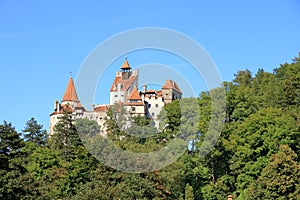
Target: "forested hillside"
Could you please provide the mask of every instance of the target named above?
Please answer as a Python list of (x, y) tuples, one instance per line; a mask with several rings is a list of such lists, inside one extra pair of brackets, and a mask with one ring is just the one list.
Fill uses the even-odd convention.
[[(168, 125), (152, 137), (136, 137), (135, 134), (146, 134), (154, 129), (148, 126), (149, 122), (142, 117), (135, 117), (135, 124), (142, 128), (132, 127), (130, 135), (122, 130), (113, 117), (113, 112), (108, 113), (111, 118), (107, 120), (108, 134), (108, 139), (121, 149), (134, 152), (149, 152), (162, 148), (175, 138), (173, 133), (178, 131), (183, 119), (187, 121), (184, 128), (188, 132), (192, 126), (197, 128), (196, 135), (186, 147), (185, 153), (169, 166), (153, 172), (135, 173), (127, 173), (108, 167), (91, 155), (78, 135), (78, 131), (88, 130), (89, 134), (83, 137), (92, 138), (97, 136), (98, 128), (96, 122), (87, 120), (74, 121), (67, 111), (55, 128), (56, 134), (50, 137), (34, 117), (27, 122), (21, 134), (17, 132), (12, 123), (4, 121), (0, 126), (0, 199), (103, 199), (171, 199), (224, 200), (229, 195), (233, 195), (234, 199), (300, 199), (300, 54), (290, 62), (283, 64), (272, 72), (265, 72), (262, 68), (256, 72), (245, 70), (236, 72), (234, 80), (223, 83), (226, 93), (226, 115), (223, 121), (222, 132), (214, 148), (204, 157), (200, 157), (200, 150), (208, 129), (211, 116), (211, 94), (219, 90), (202, 92), (197, 99), (185, 99), (181, 101), (190, 102), (196, 101), (200, 109), (195, 111), (199, 114), (199, 118), (182, 119), (180, 103), (176, 101), (166, 105), (160, 116), (164, 124)], [(192, 102), (186, 105), (192, 106)]]

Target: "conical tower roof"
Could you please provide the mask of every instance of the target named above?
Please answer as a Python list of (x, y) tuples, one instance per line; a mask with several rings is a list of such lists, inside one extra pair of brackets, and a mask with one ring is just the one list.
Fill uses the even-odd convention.
[(65, 92), (63, 97), (62, 102), (67, 101), (79, 102), (79, 101), (75, 87), (72, 77), (71, 75)]
[(122, 70), (130, 70), (131, 68), (127, 59), (126, 57), (125, 60), (122, 66), (121, 67)]

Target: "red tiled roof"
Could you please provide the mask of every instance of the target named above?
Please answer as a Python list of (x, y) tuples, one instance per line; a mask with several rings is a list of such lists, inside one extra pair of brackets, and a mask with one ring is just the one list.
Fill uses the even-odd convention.
[(65, 101), (75, 101), (79, 102), (79, 101), (76, 91), (74, 83), (72, 77), (70, 77), (66, 90), (63, 97), (62, 102)]
[(117, 85), (120, 81), (121, 77), (120, 76), (116, 76), (110, 90), (111, 92), (116, 91), (117, 91), (117, 88), (114, 86)]
[(94, 111), (105, 112), (109, 110), (107, 109), (109, 109), (107, 105), (99, 105), (101, 106), (97, 106), (94, 110)]
[(127, 59), (128, 58), (126, 58), (122, 66), (121, 67), (122, 70), (130, 70), (131, 68)]
[[(128, 89), (136, 79), (138, 77), (134, 75), (132, 75), (128, 78), (130, 79), (124, 79), (123, 81), (122, 77), (118, 76), (116, 76), (114, 81), (111, 87), (110, 92), (114, 92), (117, 91), (118, 84), (120, 84), (124, 86), (121, 89), (121, 91), (127, 91)], [(116, 88), (115, 86), (116, 84)]]
[(59, 111), (54, 111), (54, 112), (49, 115), (51, 116), (57, 114), (63, 114), (65, 112), (73, 112), (74, 109), (70, 106), (66, 104), (63, 105), (62, 104)]
[(129, 100), (141, 100), (141, 98), (138, 91), (136, 87), (134, 85), (134, 87), (128, 99)]
[(168, 79), (163, 86), (162, 89), (173, 89), (177, 91), (178, 92), (182, 93), (179, 87), (176, 83), (177, 82), (171, 81), (173, 80)]
[(162, 95), (162, 91), (160, 90), (155, 92), (157, 93), (157, 94), (160, 98)]

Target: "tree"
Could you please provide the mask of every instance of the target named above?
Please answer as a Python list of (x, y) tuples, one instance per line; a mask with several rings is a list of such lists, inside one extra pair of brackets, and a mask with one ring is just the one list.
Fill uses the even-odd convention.
[(74, 121), (72, 117), (72, 113), (67, 111), (65, 111), (62, 116), (59, 117), (59, 122), (55, 125), (54, 129), (54, 133), (51, 137), (51, 147), (56, 150), (60, 150), (62, 154), (62, 156), (65, 161), (69, 161), (74, 157), (76, 156), (75, 153), (78, 146), (82, 146), (82, 143), (80, 138), (76, 130), (76, 126), (74, 125)]
[(258, 108), (277, 107), (278, 107), (279, 97), (282, 92), (283, 92), (279, 81), (278, 81), (273, 73), (265, 72), (261, 69), (260, 68), (253, 79), (253, 82), (251, 86), (252, 90), (251, 94), (254, 96), (253, 101), (255, 101), (257, 105)]
[(194, 200), (193, 187), (191, 186), (187, 183), (185, 189), (185, 200)]
[(20, 132), (19, 134), (11, 124), (4, 121), (3, 125), (0, 125), (0, 198), (9, 200), (10, 199), (18, 199), (25, 195), (26, 192), (20, 183), (20, 179), (26, 171), (23, 165), (22, 160), (24, 155), (21, 150), (24, 146), (24, 141), (20, 137)]
[(162, 130), (161, 136), (165, 138), (167, 140), (173, 137), (177, 134), (178, 128), (180, 124), (181, 112), (181, 110), (180, 105), (178, 100), (176, 100), (172, 102), (165, 105), (158, 116), (158, 117), (160, 121), (160, 130)]
[(274, 70), (276, 78), (279, 83), (281, 87), (281, 94), (279, 97), (280, 102), (279, 102), (283, 108), (288, 109), (300, 106), (300, 62), (293, 62), (295, 63), (288, 64), (286, 63), (281, 65), (281, 67)]
[(227, 198), (228, 194), (230, 194), (232, 189), (233, 177), (226, 175), (218, 179), (216, 183), (212, 184), (214, 183), (207, 184), (203, 187), (201, 188), (203, 192), (203, 199), (218, 200), (222, 200)]
[(252, 80), (251, 72), (247, 69), (246, 70), (242, 70), (237, 72), (237, 74), (235, 74), (235, 79), (232, 81), (238, 85), (243, 85), (243, 86), (251, 84)]
[(64, 197), (63, 192), (64, 180), (67, 173), (65, 167), (68, 164), (63, 160), (61, 158), (59, 150), (50, 149), (48, 146), (40, 146), (35, 148), (32, 153), (28, 156), (27, 161), (26, 167), (28, 172), (27, 175), (33, 178), (33, 183), (27, 185), (28, 189), (33, 192), (32, 196), (28, 199), (60, 199)]
[(295, 200), (300, 198), (300, 165), (296, 163), (297, 158), (297, 154), (287, 145), (281, 145), (278, 153), (272, 155), (268, 164), (264, 169), (260, 177), (254, 182), (250, 186), (246, 195), (245, 199), (278, 199), (282, 200), (287, 199), (295, 199)]
[(72, 197), (72, 199), (84, 200), (85, 199), (102, 199), (104, 200), (117, 199), (167, 199), (167, 196), (165, 192), (158, 182), (157, 182), (148, 175), (146, 174), (133, 174), (119, 172), (112, 169), (104, 166), (100, 164), (98, 168), (92, 175), (91, 179), (92, 181), (82, 186), (79, 193)]
[(76, 129), (79, 136), (92, 136), (90, 137), (97, 135), (95, 134), (100, 134), (100, 127), (96, 121), (95, 120), (83, 119), (77, 119), (75, 122)]
[(40, 146), (42, 146), (46, 144), (47, 142), (47, 134), (46, 130), (43, 130), (43, 126), (37, 123), (36, 119), (34, 118), (32, 118), (26, 122), (26, 125), (23, 131), (23, 133), (25, 141), (30, 141)]
[(261, 174), (263, 169), (267, 164), (270, 157), (273, 153), (277, 152), (280, 144), (288, 144), (297, 152), (299, 152), (299, 139), (300, 135), (299, 128), (296, 124), (294, 118), (280, 109), (274, 108), (267, 108), (261, 110), (247, 118), (244, 122), (237, 125), (236, 129), (233, 130), (229, 137), (229, 140), (225, 140), (224, 143), (227, 151), (232, 152), (232, 156), (229, 161), (231, 174), (236, 177), (236, 186), (238, 191), (241, 192), (253, 181), (257, 179)]

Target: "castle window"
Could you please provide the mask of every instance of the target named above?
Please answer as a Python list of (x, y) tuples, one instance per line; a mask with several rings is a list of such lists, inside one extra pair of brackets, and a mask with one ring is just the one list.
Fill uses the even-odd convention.
[(118, 97), (118, 95), (115, 95), (115, 97)]
[(135, 99), (132, 100), (131, 98), (130, 102), (139, 102), (139, 100), (133, 100)]
[(148, 108), (151, 108), (151, 104), (148, 104)]
[(156, 104), (155, 107), (158, 108), (158, 104)]
[(155, 115), (154, 111), (153, 113), (152, 111), (152, 117), (156, 116)]
[(132, 107), (131, 109), (134, 113), (136, 109), (135, 108), (135, 107)]

